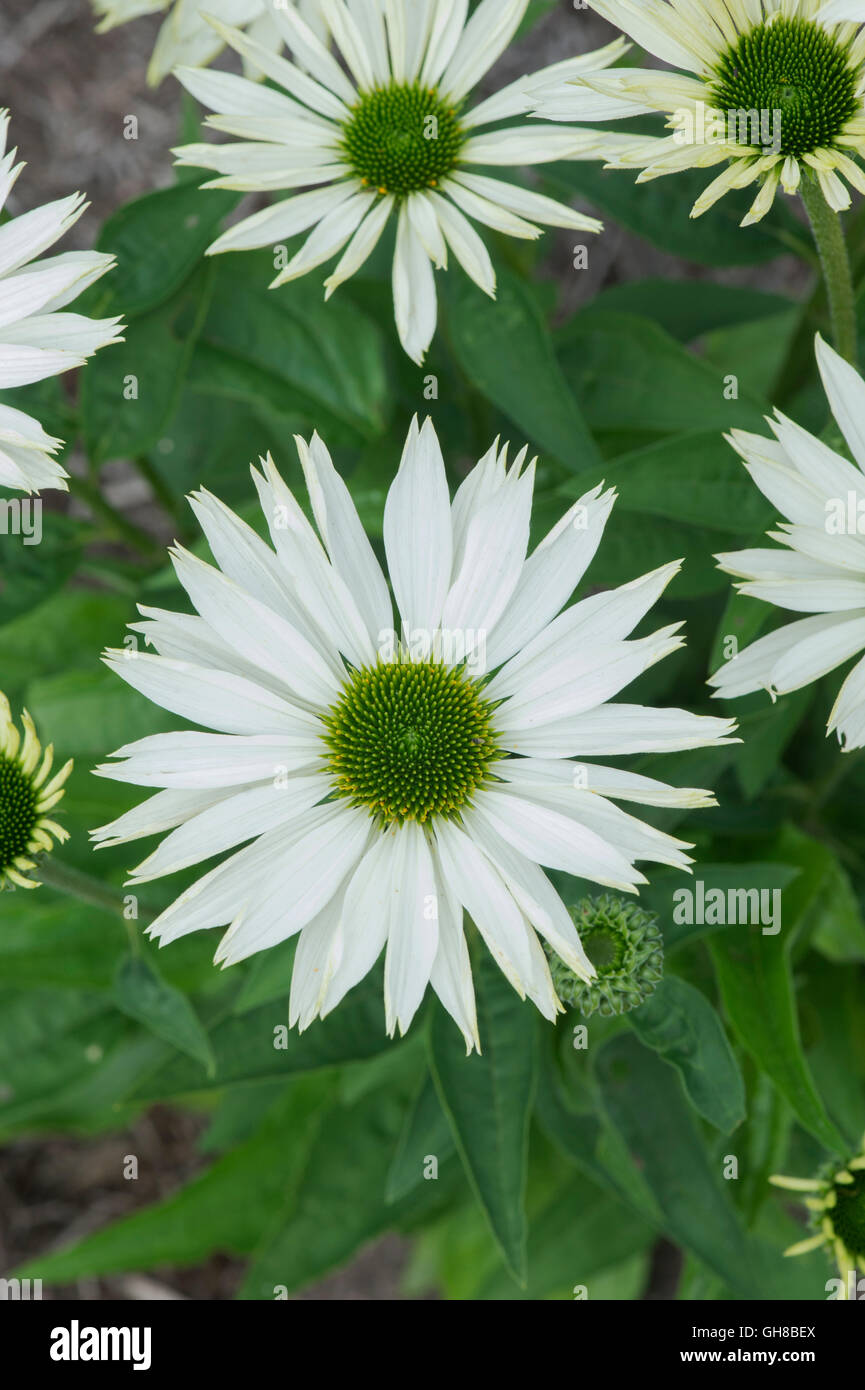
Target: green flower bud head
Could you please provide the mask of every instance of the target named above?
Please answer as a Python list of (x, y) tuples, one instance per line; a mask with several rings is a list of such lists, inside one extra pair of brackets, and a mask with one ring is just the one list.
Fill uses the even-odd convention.
[(597, 899), (585, 899), (570, 911), (584, 948), (597, 973), (596, 978), (589, 982), (580, 979), (547, 947), (553, 981), (557, 992), (562, 1001), (586, 1017), (598, 1012), (603, 1016), (623, 1014), (637, 1007), (650, 997), (663, 976), (663, 938), (655, 917), (635, 903), (624, 901), (612, 895), (605, 895)]
[(72, 768), (71, 760), (49, 780), (53, 759), (53, 749), (50, 745), (43, 751), (30, 716), (25, 710), (21, 719), (23, 734), (13, 721), (8, 699), (0, 692), (0, 889), (17, 887), (31, 889), (39, 886), (38, 879), (31, 876), (37, 865), (33, 856), (51, 851), (55, 840), (62, 843), (69, 834), (46, 815), (64, 796), (63, 786)]
[(824, 1166), (813, 1180), (775, 1175), (770, 1180), (778, 1187), (801, 1193), (810, 1212), (815, 1233), (787, 1249), (784, 1254), (792, 1256), (823, 1248), (835, 1259), (843, 1283), (839, 1298), (847, 1298), (849, 1290), (849, 1275), (857, 1269), (865, 1269), (865, 1137), (860, 1152), (840, 1168), (833, 1162)]

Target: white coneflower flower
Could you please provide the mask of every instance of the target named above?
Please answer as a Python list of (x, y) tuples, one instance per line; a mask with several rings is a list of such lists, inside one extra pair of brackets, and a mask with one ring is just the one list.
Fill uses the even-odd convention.
[[(786, 520), (768, 536), (786, 549), (754, 549), (717, 555), (722, 569), (744, 580), (736, 586), (740, 592), (795, 612), (815, 615), (788, 624), (755, 642), (719, 670), (710, 680), (718, 697), (735, 698), (764, 688), (774, 697), (801, 688), (865, 650), (865, 434), (865, 384), (856, 371), (818, 336), (817, 361), (832, 411), (855, 461), (854, 465), (779, 412), (771, 423), (774, 439), (734, 430), (729, 437), (758, 487)], [(845, 750), (865, 746), (865, 658), (861, 659), (846, 678), (829, 719), (829, 731), (836, 731)]]
[(789, 195), (799, 191), (805, 175), (816, 180), (827, 204), (837, 213), (851, 205), (848, 185), (865, 193), (865, 173), (854, 157), (865, 153), (865, 8), (848, 3), (821, 8), (822, 0), (590, 0), (592, 7), (656, 57), (682, 71), (629, 68), (587, 79), (591, 86), (558, 85), (547, 89), (535, 105), (539, 117), (556, 120), (608, 120), (650, 111), (666, 113), (672, 133), (664, 138), (609, 137), (604, 153), (613, 166), (642, 168), (638, 182), (690, 168), (725, 167), (696, 201), (691, 216), (699, 216), (730, 190), (759, 184), (757, 195), (742, 225), (758, 222), (770, 209), (779, 186)]
[[(80, 366), (98, 349), (119, 340), (120, 319), (93, 320), (77, 314), (57, 312), (114, 265), (114, 257), (96, 252), (68, 252), (29, 264), (66, 232), (88, 206), (81, 194), (75, 194), (27, 212), (0, 225), (0, 390), (28, 385)], [(46, 488), (67, 489), (65, 470), (52, 458), (63, 442), (48, 435), (36, 420), (19, 410), (0, 404), (0, 486), (33, 492)], [(5, 152), (9, 118), (6, 110), (0, 111), (0, 212), (24, 165), (15, 163), (16, 150)]]
[(305, 243), (273, 282), (274, 288), (309, 272), (346, 249), (326, 283), (328, 296), (367, 261), (392, 216), (396, 221), (393, 291), (398, 332), (407, 355), (421, 363), (435, 331), (437, 309), (434, 268), (445, 268), (450, 252), (486, 294), (495, 295), (496, 277), (488, 252), (472, 220), (511, 236), (533, 239), (540, 235), (538, 224), (598, 231), (600, 223), (540, 194), (474, 171), (477, 166), (518, 166), (583, 156), (596, 145), (595, 133), (523, 121), (487, 131), (526, 112), (534, 85), (559, 72), (564, 76), (613, 61), (623, 44), (517, 81), (475, 107), (467, 105), (471, 91), (504, 51), (525, 13), (529, 0), (483, 0), (467, 21), (468, 0), (321, 0), (321, 8), (344, 68), (293, 10), (274, 10), (273, 17), (302, 68), (270, 53), (235, 29), (216, 24), (216, 31), (281, 91), (215, 71), (180, 69), (177, 75), (189, 91), (216, 114), (208, 122), (213, 129), (238, 137), (239, 143), (186, 145), (177, 151), (181, 164), (214, 169), (220, 176), (207, 186), (249, 191), (305, 190), (250, 216), (225, 232), (210, 248), (211, 253), (270, 246), (312, 228)]
[(49, 746), (43, 751), (30, 716), (25, 710), (22, 715), (23, 736), (13, 721), (9, 701), (0, 691), (0, 891), (15, 886), (33, 890), (40, 882), (30, 875), (39, 868), (33, 857), (51, 851), (55, 840), (63, 844), (69, 834), (47, 815), (64, 795), (63, 786), (74, 764), (70, 761), (52, 777), (53, 747)]
[(538, 932), (574, 972), (593, 975), (568, 912), (540, 864), (628, 892), (645, 882), (635, 860), (687, 866), (686, 845), (618, 809), (615, 800), (686, 807), (713, 804), (709, 792), (677, 788), (615, 768), (574, 762), (577, 757), (690, 748), (729, 741), (733, 721), (607, 701), (641, 672), (682, 644), (676, 626), (627, 641), (680, 566), (675, 563), (560, 612), (595, 553), (615, 496), (599, 487), (584, 495), (527, 559), (534, 467), (494, 445), (451, 498), (436, 433), (414, 421), (384, 512), (384, 541), (401, 630), (396, 633), (390, 590), (347, 490), (320, 439), (298, 443), (317, 533), (268, 457), (253, 473), (273, 548), (206, 490), (190, 498), (217, 567), (176, 547), (173, 564), (198, 616), (145, 608), (137, 628), (158, 653), (108, 652), (105, 660), (123, 679), (160, 705), (215, 732), (161, 733), (120, 749), (100, 775), (162, 790), (93, 836), (110, 845), (171, 831), (132, 876), (138, 884), (245, 845), (184, 892), (149, 928), (164, 944), (201, 928), (228, 927), (215, 958), (230, 965), (300, 933), (291, 994), (290, 1019), (303, 1027), (331, 1010), (385, 951), (386, 1028), (406, 1030), (430, 983), (471, 1044), (478, 1042), (472, 980), (462, 923), (465, 908), (509, 981), (550, 1019), (560, 1009)]
[[(273, 11), (281, 6), (278, 0), (91, 0), (99, 21), (98, 32), (104, 32), (143, 15), (168, 12), (159, 32), (147, 72), (148, 83), (158, 85), (178, 64), (205, 65), (211, 62), (223, 48), (223, 41), (203, 16), (202, 9), (223, 22), (245, 28), (250, 37), (275, 54), (282, 49), (283, 38), (273, 19)], [(307, 22), (321, 35), (325, 31), (321, 21), (319, 0), (282, 0), (281, 8), (294, 3)]]

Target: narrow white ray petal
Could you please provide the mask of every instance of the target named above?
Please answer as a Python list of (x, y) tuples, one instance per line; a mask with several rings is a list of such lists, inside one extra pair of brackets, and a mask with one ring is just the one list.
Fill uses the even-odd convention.
[(860, 469), (865, 469), (865, 384), (857, 371), (818, 335), (816, 341), (817, 363), (832, 412)]
[(843, 749), (848, 752), (865, 746), (865, 660), (860, 660), (844, 681), (828, 721), (828, 732), (837, 731)]
[(300, 828), (293, 825), (274, 833), (283, 837), (279, 853), (275, 856), (268, 872), (254, 884), (244, 908), (234, 919), (220, 942), (214, 961), (228, 966), (288, 939), (324, 909), (358, 861), (371, 836), (371, 824), (367, 814), (341, 803), (331, 803), (311, 811)]
[(525, 729), (508, 741), (509, 750), (525, 756), (562, 758), (603, 755), (621, 756), (637, 752), (670, 752), (734, 742), (735, 720), (701, 716), (679, 709), (659, 709), (633, 704), (608, 704), (574, 717), (534, 729)]
[(322, 727), (314, 716), (248, 680), (188, 663), (125, 649), (105, 653), (104, 662), (130, 685), (155, 703), (206, 728), (233, 734), (299, 734), (317, 731)]
[(154, 852), (137, 866), (128, 881), (132, 883), (146, 882), (182, 870), (271, 831), (296, 824), (330, 791), (330, 779), (322, 773), (305, 777), (297, 777), (283, 783), (241, 789), (215, 805), (203, 810), (168, 835)]
[(393, 610), (386, 580), (361, 521), (347, 485), (334, 467), (330, 454), (316, 433), (307, 448), (301, 451), (300, 458), (317, 526), (333, 567), (342, 577), (358, 606), (373, 644), (378, 645), (382, 633), (393, 626)]
[(635, 892), (638, 884), (646, 882), (645, 877), (635, 869), (629, 858), (595, 832), (579, 824), (563, 813), (514, 794), (508, 788), (495, 787), (475, 793), (473, 810), (475, 815), (486, 822), (488, 826), (527, 858), (546, 867), (560, 870), (621, 891)]
[(90, 836), (96, 848), (113, 847), (141, 838), (163, 833), (172, 829), (233, 794), (234, 788), (209, 788), (192, 790), (162, 790), (114, 820), (91, 831)]
[(393, 265), (393, 292), (396, 324), (401, 343), (408, 356), (419, 365), (422, 363), (435, 331), (437, 319), (437, 302), (433, 268), (428, 256), (408, 217), (407, 209), (403, 206), (398, 217), (396, 248)]
[(137, 785), (193, 790), (230, 788), (262, 781), (275, 781), (310, 765), (322, 756), (322, 741), (311, 732), (280, 737), (213, 734), (186, 731), (152, 735), (123, 746), (110, 756), (123, 762), (103, 764), (94, 769), (96, 775)]
[(474, 1049), (480, 1052), (476, 1006), (470, 958), (464, 932), (462, 904), (449, 890), (436, 848), (433, 860), (436, 868), (439, 937), (437, 953), (431, 969), (430, 983), (442, 1005), (458, 1025), (465, 1039), (467, 1055)]
[(340, 960), (342, 949), (342, 932), (341, 923), (343, 894), (339, 891), (322, 911), (301, 929), (293, 966), (289, 1004), (289, 1025), (304, 1031), (320, 1013), (327, 989)]
[(405, 626), (412, 631), (419, 629), (431, 634), (437, 631), (451, 579), (452, 545), (449, 490), (441, 450), (431, 419), (419, 430), (415, 419), (411, 426), (399, 469), (387, 497), (384, 518), (384, 537), (390, 574), (398, 608)]
[(523, 566), (520, 582), (489, 643), (487, 657), (488, 669), (494, 669), (530, 643), (556, 615), (573, 592), (595, 555), (616, 497), (613, 489), (601, 494), (599, 487), (581, 497), (541, 542)]
[(529, 0), (481, 0), (465, 27), (441, 79), (441, 90), (453, 103), (462, 100), (492, 66), (503, 52), (516, 32), (528, 7)]
[(438, 948), (438, 902), (432, 859), (425, 834), (421, 827), (409, 822), (393, 832), (389, 868), (391, 873), (388, 942), (385, 964), (385, 1003), (387, 1032), (392, 1036), (398, 1028), (402, 1035), (406, 1032), (423, 998)]

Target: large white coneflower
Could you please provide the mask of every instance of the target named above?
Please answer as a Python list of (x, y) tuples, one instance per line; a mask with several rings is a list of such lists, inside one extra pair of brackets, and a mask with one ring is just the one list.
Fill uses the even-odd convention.
[(540, 865), (630, 893), (645, 881), (637, 860), (686, 867), (688, 846), (625, 812), (615, 802), (692, 807), (713, 804), (709, 792), (678, 788), (583, 758), (691, 748), (730, 741), (733, 721), (609, 700), (682, 642), (676, 626), (628, 639), (679, 569), (677, 562), (564, 609), (598, 547), (615, 495), (596, 487), (580, 499), (533, 552), (527, 556), (534, 473), (524, 449), (509, 468), (506, 450), (494, 445), (451, 498), (438, 441), (431, 422), (413, 424), (385, 508), (384, 540), (393, 595), (347, 490), (320, 438), (298, 443), (316, 528), (268, 459), (252, 472), (273, 544), (269, 546), (217, 498), (202, 490), (190, 498), (216, 565), (175, 547), (173, 561), (195, 615), (144, 608), (137, 628), (156, 652), (109, 651), (105, 660), (123, 679), (155, 702), (211, 732), (162, 733), (119, 749), (100, 775), (158, 790), (152, 798), (93, 834), (104, 845), (170, 832), (132, 874), (136, 885), (216, 857), (220, 859), (149, 927), (163, 944), (200, 929), (226, 928), (215, 957), (227, 966), (299, 934), (289, 1016), (302, 1027), (333, 1009), (385, 951), (386, 1029), (406, 1030), (430, 983), (472, 1047), (478, 1039), (463, 913), (467, 911), (507, 979), (549, 1019), (560, 1009), (539, 935), (583, 979), (594, 974), (568, 912)]
[[(94, 320), (74, 313), (58, 312), (114, 265), (114, 257), (92, 251), (68, 252), (40, 260), (35, 259), (60, 239), (88, 206), (81, 194), (74, 194), (13, 218), (0, 225), (0, 390), (28, 385), (80, 366), (98, 349), (119, 340), (120, 319)], [(0, 403), (0, 486), (30, 492), (51, 488), (67, 490), (67, 474), (54, 457), (63, 442), (50, 436), (35, 419), (18, 409)], [(10, 114), (0, 110), (0, 212), (25, 164), (15, 162), (17, 150), (5, 151)]]
[[(738, 591), (790, 611), (812, 615), (787, 624), (750, 645), (710, 678), (717, 697), (734, 698), (763, 689), (775, 697), (812, 683), (865, 650), (865, 383), (857, 372), (818, 336), (817, 361), (832, 411), (855, 462), (851, 462), (778, 411), (771, 423), (775, 439), (734, 430), (729, 439), (744, 461), (753, 480), (785, 520), (769, 536), (783, 548), (754, 549), (717, 555), (722, 569), (738, 578)], [(829, 719), (828, 732), (836, 731), (845, 751), (865, 746), (865, 660), (862, 656), (844, 681)]]
[(393, 289), (397, 327), (406, 353), (421, 363), (435, 331), (437, 308), (434, 269), (444, 269), (451, 254), (487, 295), (495, 294), (496, 279), (490, 255), (473, 222), (517, 238), (536, 239), (540, 224), (597, 231), (601, 224), (561, 203), (506, 180), (478, 172), (478, 166), (513, 167), (584, 156), (596, 146), (594, 133), (524, 120), (534, 86), (609, 64), (623, 50), (621, 40), (597, 54), (572, 59), (517, 81), (472, 107), (469, 95), (507, 47), (527, 9), (528, 0), (482, 0), (469, 19), (467, 0), (320, 0), (335, 52), (330, 52), (292, 8), (273, 10), (273, 17), (296, 61), (279, 58), (238, 30), (215, 22), (215, 30), (253, 66), (273, 81), (275, 88), (212, 70), (182, 68), (176, 73), (187, 89), (213, 112), (208, 126), (238, 139), (230, 144), (190, 144), (177, 151), (180, 163), (214, 170), (219, 176), (207, 186), (249, 191), (291, 192), (289, 196), (231, 226), (209, 249), (213, 253), (276, 245), (305, 231), (309, 238), (272, 282), (277, 287), (343, 254), (325, 282), (328, 296), (366, 262), (392, 218), (396, 224)]

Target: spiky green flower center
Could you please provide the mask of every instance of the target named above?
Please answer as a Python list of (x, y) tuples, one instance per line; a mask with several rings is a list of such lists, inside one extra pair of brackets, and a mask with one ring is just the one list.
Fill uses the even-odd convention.
[(38, 819), (37, 806), (37, 794), (33, 787), (31, 778), (21, 770), (20, 765), (0, 753), (0, 872), (10, 867), (18, 857), (26, 852)]
[(561, 999), (587, 1018), (597, 1011), (605, 1016), (624, 1013), (640, 1005), (653, 993), (663, 974), (663, 938), (654, 916), (638, 906), (609, 895), (594, 900), (586, 899), (570, 910), (585, 952), (597, 972), (597, 978), (590, 982), (579, 979), (550, 948), (546, 946), (554, 985)]
[(436, 188), (455, 167), (464, 139), (456, 111), (444, 103), (435, 90), (413, 85), (393, 85), (364, 94), (352, 111), (350, 119), (344, 124), (342, 142), (346, 160), (363, 183), (373, 189), (400, 197), (425, 189)]
[(830, 1212), (831, 1221), (835, 1234), (841, 1241), (847, 1252), (861, 1260), (865, 1260), (865, 1170), (855, 1170), (852, 1183), (837, 1183), (833, 1185), (836, 1201)]
[[(711, 104), (725, 113), (738, 113), (736, 137), (741, 144), (770, 144), (782, 155), (798, 156), (832, 145), (861, 105), (856, 96), (857, 76), (849, 60), (849, 46), (836, 40), (827, 30), (809, 19), (779, 17), (743, 34), (718, 65)], [(762, 118), (763, 136), (755, 138)]]
[(353, 671), (326, 720), (329, 767), (338, 794), (367, 809), (380, 824), (426, 823), (436, 817), (456, 818), (488, 776), (489, 764), (498, 754), (492, 720), (493, 706), (483, 698), (480, 685), (459, 669), (450, 669), (434, 661), (390, 663)]

